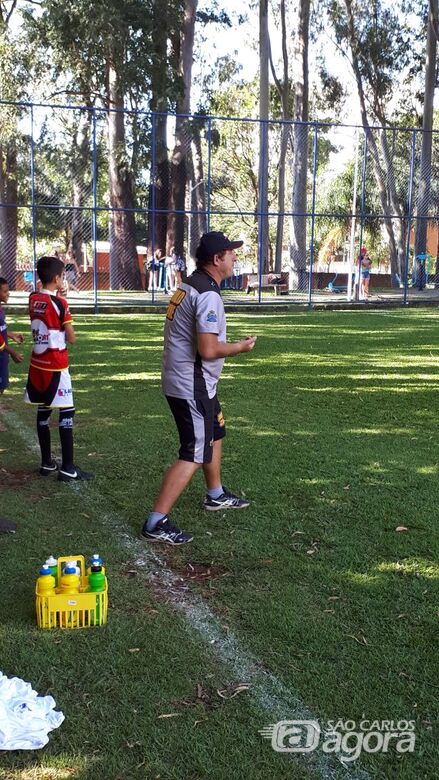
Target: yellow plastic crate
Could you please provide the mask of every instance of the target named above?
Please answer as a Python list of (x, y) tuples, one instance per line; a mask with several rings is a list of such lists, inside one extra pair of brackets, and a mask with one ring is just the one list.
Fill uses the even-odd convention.
[(73, 555), (58, 558), (57, 564), (58, 570), (58, 584), (60, 581), (62, 568), (62, 564), (75, 560), (80, 567), (80, 593), (67, 595), (59, 593), (54, 595), (44, 596), (38, 594), (36, 588), (36, 615), (38, 628), (47, 629), (55, 628), (66, 629), (88, 628), (102, 625), (107, 622), (108, 599), (108, 581), (105, 577), (105, 590), (101, 592), (87, 592), (88, 584), (84, 556), (78, 555)]

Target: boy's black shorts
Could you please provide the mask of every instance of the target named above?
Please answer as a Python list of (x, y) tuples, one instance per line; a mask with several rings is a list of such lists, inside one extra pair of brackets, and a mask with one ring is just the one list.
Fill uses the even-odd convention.
[(180, 441), (179, 459), (200, 464), (207, 464), (211, 462), (213, 450), (213, 442), (223, 438), (226, 434), (224, 418), (217, 396), (210, 399), (206, 397), (201, 400), (189, 400), (166, 396), (178, 429)]

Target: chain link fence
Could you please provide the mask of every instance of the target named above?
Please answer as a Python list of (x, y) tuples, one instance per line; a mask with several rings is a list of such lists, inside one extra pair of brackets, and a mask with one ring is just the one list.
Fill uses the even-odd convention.
[[(96, 310), (105, 303), (146, 305), (164, 302), (183, 276), (193, 270), (195, 250), (202, 232), (218, 229), (245, 241), (232, 278), (223, 283), (226, 301), (240, 303), (296, 303), (312, 305), (318, 301), (391, 300), (405, 303), (413, 297), (439, 299), (438, 245), (439, 241), (439, 131), (426, 134), (420, 130), (274, 121), (113, 111), (92, 107), (0, 103), (0, 274), (8, 279), (15, 301), (24, 301), (36, 284), (35, 263), (41, 254), (57, 252), (64, 259), (71, 298)], [(360, 258), (366, 253), (372, 262), (368, 278)]]

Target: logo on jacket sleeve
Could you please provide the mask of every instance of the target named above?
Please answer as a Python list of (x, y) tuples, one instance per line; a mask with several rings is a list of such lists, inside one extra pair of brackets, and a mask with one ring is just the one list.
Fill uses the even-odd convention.
[(215, 311), (214, 310), (210, 310), (207, 314), (206, 320), (210, 323), (216, 323), (217, 321), (217, 315)]

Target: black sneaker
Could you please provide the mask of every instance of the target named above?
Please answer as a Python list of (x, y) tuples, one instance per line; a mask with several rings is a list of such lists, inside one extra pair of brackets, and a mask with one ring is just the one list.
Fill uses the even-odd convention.
[(67, 482), (80, 481), (88, 481), (92, 479), (94, 475), (92, 473), (83, 471), (75, 466), (72, 471), (66, 471), (61, 468), (59, 469), (58, 478), (59, 481)]
[(230, 492), (224, 487), (224, 492), (216, 499), (212, 498), (207, 494), (203, 502), (204, 509), (208, 511), (218, 511), (224, 509), (242, 509), (247, 508), (251, 503), (245, 499), (240, 498)]
[(39, 470), (40, 475), (45, 477), (50, 475), (58, 470), (58, 466), (55, 460), (53, 459), (52, 458), (49, 464), (42, 464)]
[(192, 535), (183, 531), (172, 525), (167, 517), (160, 520), (152, 531), (148, 531), (146, 523), (142, 531), (141, 536), (151, 542), (161, 542), (173, 545), (180, 545), (193, 541), (193, 536)]

